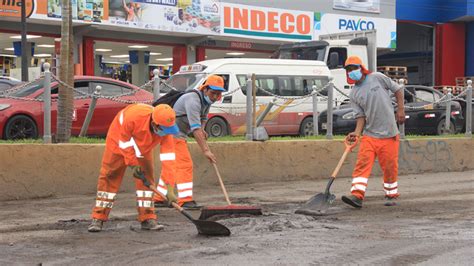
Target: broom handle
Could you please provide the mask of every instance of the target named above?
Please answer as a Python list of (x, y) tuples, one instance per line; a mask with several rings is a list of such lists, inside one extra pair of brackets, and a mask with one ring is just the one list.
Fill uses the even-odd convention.
[(226, 200), (229, 206), (230, 204), (231, 206), (231, 202), (228, 195), (225, 187), (220, 174), (216, 163), (212, 163), (216, 173), (218, 177), (219, 182), (223, 192)]
[(358, 143), (358, 140), (353, 143), (352, 144), (347, 141), (343, 142), (345, 143), (345, 150), (343, 154), (336, 167), (331, 176), (332, 178), (336, 178), (337, 175), (342, 166), (342, 165), (346, 159), (347, 155), (353, 150)]

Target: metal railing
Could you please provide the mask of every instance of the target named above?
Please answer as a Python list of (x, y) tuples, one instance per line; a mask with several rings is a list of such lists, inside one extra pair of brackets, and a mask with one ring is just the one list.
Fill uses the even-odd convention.
[[(50, 72), (50, 64), (45, 62), (44, 66), (45, 72), (37, 79), (5, 91), (0, 96), (0, 98), (5, 98), (28, 101), (44, 102), (43, 108), (44, 116), (44, 124), (43, 143), (52, 143), (51, 124), (51, 83), (54, 81), (62, 85), (80, 95), (75, 97), (75, 99), (85, 99), (90, 98), (91, 102), (83, 125), (81, 129), (80, 136), (86, 136), (89, 125), (93, 117), (95, 107), (99, 99), (105, 99), (127, 104), (138, 103), (151, 103), (160, 97), (160, 85), (167, 86), (172, 89), (174, 88), (161, 80), (157, 68), (153, 71), (154, 77), (148, 82), (137, 89), (123, 94), (112, 96), (108, 96), (102, 95), (100, 86), (96, 87), (94, 92), (90, 94), (76, 89), (62, 81)], [(319, 135), (319, 114), (321, 110), (317, 109), (325, 100), (327, 105), (326, 138), (333, 139), (333, 113), (335, 101), (334, 96), (334, 89), (346, 97), (350, 97), (342, 91), (333, 85), (332, 79), (322, 87), (313, 86), (311, 93), (301, 96), (281, 96), (256, 86), (255, 80), (251, 77), (255, 74), (248, 74), (246, 88), (246, 106), (241, 108), (246, 108), (246, 121), (247, 127), (246, 140), (255, 140), (255, 135), (256, 130), (261, 124), (273, 106), (293, 107), (305, 103), (311, 98), (312, 105), (312, 123), (313, 135)], [(435, 101), (429, 102), (423, 106), (409, 107), (405, 106), (405, 110), (413, 110), (429, 108), (435, 105), (446, 103), (445, 132), (450, 132), (451, 122), (451, 101), (458, 101), (466, 102), (465, 123), (465, 136), (472, 139), (472, 81), (468, 79), (466, 88), (462, 92), (455, 96), (449, 91), (446, 95)], [(40, 82), (45, 89), (42, 97), (33, 98), (27, 97), (16, 97), (14, 93), (36, 82)], [(254, 105), (257, 90), (260, 92), (273, 97), (273, 99), (259, 116), (255, 118)], [(120, 97), (135, 95), (139, 90), (145, 90), (153, 92), (153, 100), (141, 101), (134, 101), (122, 99)], [(425, 101), (425, 99), (420, 99), (410, 91), (405, 88), (404, 80), (400, 80), (399, 85), (403, 88), (403, 92), (410, 94), (413, 98)], [(222, 96), (228, 96), (233, 94), (242, 89), (240, 87), (226, 93)], [(405, 135), (405, 128), (403, 124), (399, 128), (402, 139)], [(323, 90), (327, 90), (327, 97), (321, 94)], [(219, 107), (219, 109), (225, 109), (225, 107)], [(281, 103), (282, 100), (286, 102)]]

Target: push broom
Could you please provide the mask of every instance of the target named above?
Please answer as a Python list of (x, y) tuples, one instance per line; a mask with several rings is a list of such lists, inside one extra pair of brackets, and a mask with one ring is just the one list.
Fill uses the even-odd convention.
[(201, 210), (201, 214), (198, 220), (205, 220), (213, 216), (221, 216), (244, 215), (262, 215), (262, 211), (260, 207), (254, 206), (249, 206), (233, 205), (230, 200), (227, 192), (218, 169), (216, 164), (213, 162), (213, 166), (218, 178), (221, 187), (226, 200), (228, 205), (226, 206), (209, 206), (205, 207)]

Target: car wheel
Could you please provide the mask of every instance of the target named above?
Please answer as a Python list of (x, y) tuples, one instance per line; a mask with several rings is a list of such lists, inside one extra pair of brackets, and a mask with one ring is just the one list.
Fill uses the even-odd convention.
[(205, 129), (209, 136), (210, 137), (222, 137), (230, 134), (226, 123), (223, 119), (218, 117), (214, 117), (209, 120), (206, 125)]
[(437, 130), (437, 134), (439, 135), (446, 134), (455, 134), (456, 132), (455, 124), (451, 121), (450, 120), (449, 130), (446, 129), (445, 122), (445, 118), (444, 118), (438, 122)]
[(313, 117), (306, 117), (302, 122), (300, 126), (300, 130), (299, 135), (302, 136), (312, 136), (314, 132), (313, 123)]
[(5, 139), (15, 140), (17, 139), (21, 139), (38, 138), (38, 130), (36, 125), (34, 121), (30, 117), (23, 115), (18, 115), (11, 118), (7, 123), (5, 127)]

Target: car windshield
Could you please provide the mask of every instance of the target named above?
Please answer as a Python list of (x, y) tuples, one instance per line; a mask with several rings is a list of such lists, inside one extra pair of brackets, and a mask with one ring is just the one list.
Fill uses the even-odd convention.
[(305, 47), (301, 48), (297, 48), (281, 49), (279, 52), (278, 58), (281, 59), (290, 59), (307, 60), (311, 60), (324, 61), (324, 59), (326, 47)]
[(170, 86), (173, 87), (179, 91), (184, 91), (191, 88), (194, 88), (198, 82), (200, 82), (205, 75), (204, 73), (189, 73), (185, 74), (177, 74), (170, 77), (165, 83), (160, 86), (160, 91), (161, 93), (165, 93), (169, 92), (170, 88)]
[(42, 80), (38, 80), (38, 81), (32, 83), (22, 88), (17, 91), (14, 91), (17, 88), (24, 85), (18, 85), (10, 89), (13, 91), (10, 95), (9, 93), (10, 96), (19, 97), (25, 97), (37, 91), (43, 87), (43, 82)]

